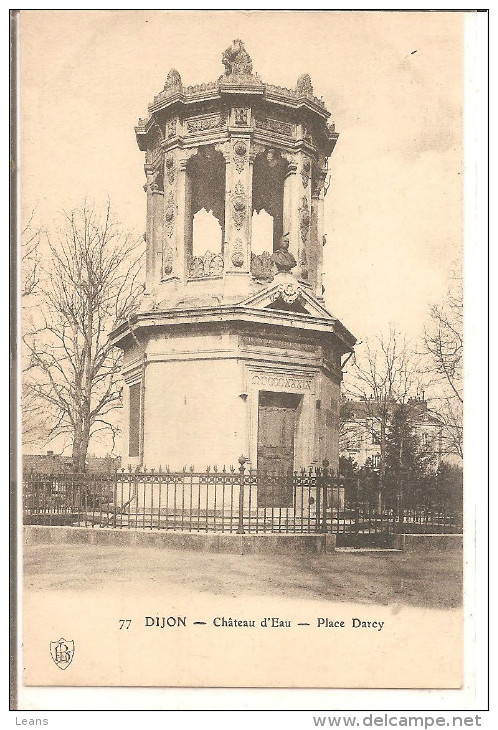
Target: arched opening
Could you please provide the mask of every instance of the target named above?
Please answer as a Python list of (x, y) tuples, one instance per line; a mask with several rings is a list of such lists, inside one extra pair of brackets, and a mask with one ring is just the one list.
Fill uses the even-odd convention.
[(223, 155), (210, 146), (200, 148), (198, 153), (190, 159), (187, 165), (187, 174), (190, 204), (188, 212), (187, 238), (186, 242), (188, 275), (192, 278), (221, 275), (223, 268), (223, 252), (225, 217), (225, 161)]
[[(287, 169), (287, 162), (277, 150), (269, 149), (258, 154), (255, 158), (253, 172), (253, 189), (252, 193), (253, 211), (260, 215), (263, 211), (273, 219), (272, 238), (267, 242), (268, 246), (265, 250), (273, 253), (279, 246), (283, 232), (283, 199), (285, 174)], [(254, 253), (262, 247), (256, 238), (253, 227), (252, 237)]]
[(284, 183), (287, 166), (287, 161), (281, 157), (280, 153), (273, 149), (266, 149), (257, 155), (254, 162), (253, 173), (252, 206), (253, 204), (251, 246), (251, 272), (257, 279), (266, 280), (271, 280), (276, 270), (270, 258), (271, 254), (279, 248), (283, 232), (283, 205)]

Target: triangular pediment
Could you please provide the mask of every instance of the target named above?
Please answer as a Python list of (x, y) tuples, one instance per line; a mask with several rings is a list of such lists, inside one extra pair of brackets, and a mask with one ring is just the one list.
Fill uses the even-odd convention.
[(272, 282), (263, 290), (241, 302), (240, 306), (249, 307), (257, 309), (266, 309), (290, 312), (332, 320), (336, 320), (304, 285), (291, 275), (277, 275)]

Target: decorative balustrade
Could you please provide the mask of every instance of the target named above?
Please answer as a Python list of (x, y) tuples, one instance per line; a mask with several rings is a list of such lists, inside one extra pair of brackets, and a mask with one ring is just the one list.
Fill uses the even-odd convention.
[(202, 256), (196, 256), (191, 258), (188, 267), (188, 275), (189, 279), (201, 279), (211, 277), (217, 277), (221, 276), (224, 268), (223, 258), (221, 254), (215, 254), (208, 251)]

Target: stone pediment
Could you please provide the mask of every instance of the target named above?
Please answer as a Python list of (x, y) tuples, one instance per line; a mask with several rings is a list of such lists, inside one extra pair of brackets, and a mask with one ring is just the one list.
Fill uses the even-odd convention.
[(262, 310), (264, 309), (289, 311), (336, 321), (335, 317), (316, 299), (306, 286), (302, 284), (291, 274), (282, 272), (276, 275), (271, 283), (261, 291), (241, 302), (239, 306), (248, 307)]

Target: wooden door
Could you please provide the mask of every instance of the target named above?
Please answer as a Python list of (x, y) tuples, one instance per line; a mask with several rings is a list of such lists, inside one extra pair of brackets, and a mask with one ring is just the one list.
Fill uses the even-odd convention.
[(261, 476), (258, 483), (258, 507), (293, 507), (293, 490), (292, 475), (294, 463), (294, 436), (296, 421), (296, 411), (299, 401), (299, 397), (292, 394), (278, 393), (260, 393), (258, 425), (258, 471)]

